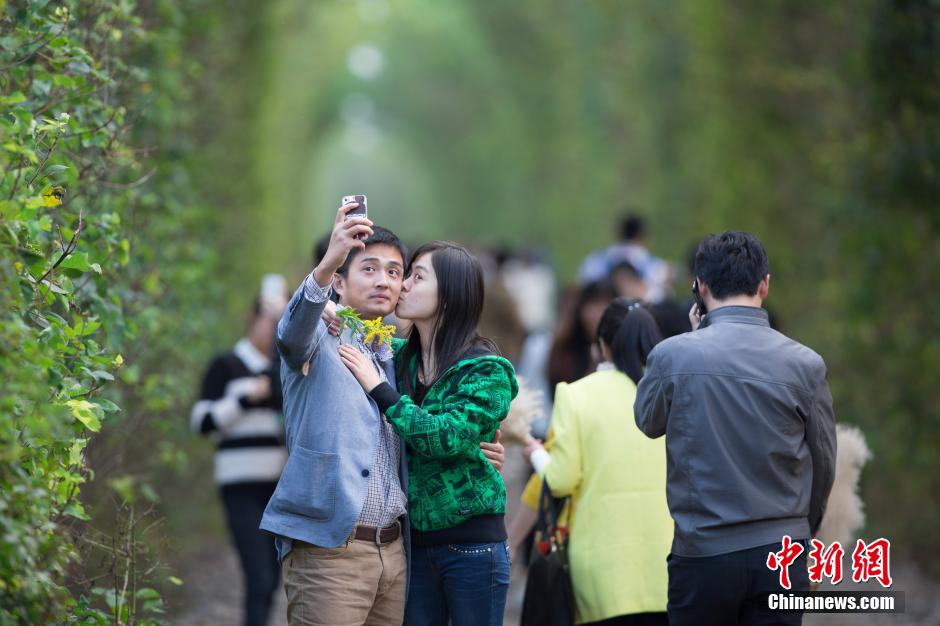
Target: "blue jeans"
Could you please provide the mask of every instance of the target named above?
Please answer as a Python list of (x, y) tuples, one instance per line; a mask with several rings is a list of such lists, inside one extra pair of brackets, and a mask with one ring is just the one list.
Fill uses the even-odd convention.
[(507, 541), (493, 543), (456, 544), (427, 547), (411, 546), (411, 575), (404, 622), (405, 626), (447, 626), (448, 620), (452, 626), (502, 626), (510, 575), (510, 562)]

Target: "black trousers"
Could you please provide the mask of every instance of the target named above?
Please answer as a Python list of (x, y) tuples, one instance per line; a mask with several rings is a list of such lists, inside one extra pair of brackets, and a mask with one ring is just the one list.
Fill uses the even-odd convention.
[(807, 555), (805, 550), (789, 567), (791, 590), (784, 590), (779, 583), (779, 570), (771, 570), (766, 565), (768, 554), (782, 549), (778, 543), (711, 557), (690, 558), (673, 555), (668, 556), (668, 617), (670, 626), (753, 626), (776, 625), (797, 626), (802, 623), (802, 612), (788, 612), (769, 610), (767, 598), (770, 593), (786, 593), (808, 590)]
[(276, 482), (246, 483), (221, 486), (221, 495), (233, 541), (239, 555), (244, 578), (244, 625), (249, 626), (266, 626), (273, 599), (273, 595), (279, 584), (280, 567), (276, 554), (273, 536), (259, 529), (264, 510), (276, 487)]

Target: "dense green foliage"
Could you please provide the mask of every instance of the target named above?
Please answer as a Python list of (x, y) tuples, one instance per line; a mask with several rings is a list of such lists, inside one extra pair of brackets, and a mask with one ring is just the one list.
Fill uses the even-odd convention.
[[(149, 585), (166, 583), (167, 573), (151, 567), (144, 525), (159, 494), (127, 464), (110, 456), (92, 468), (88, 458), (108, 446), (102, 429), (125, 433), (122, 440), (160, 432), (140, 428), (145, 422), (171, 428), (188, 399), (179, 397), (178, 389), (191, 387), (192, 354), (178, 352), (176, 346), (213, 340), (211, 303), (201, 306), (207, 317), (192, 315), (214, 260), (214, 251), (200, 242), (213, 223), (194, 201), (185, 91), (199, 65), (183, 63), (183, 16), (172, 2), (138, 8), (132, 3), (77, 1), (60, 3), (32, 2), (0, 7), (0, 293), (0, 372), (5, 388), (0, 404), (0, 623), (50, 623), (82, 618), (94, 623), (149, 623), (163, 611), (160, 593)], [(92, 477), (114, 494), (93, 524), (79, 497), (79, 487)], [(177, 446), (156, 436), (147, 444), (150, 456), (179, 462)]]

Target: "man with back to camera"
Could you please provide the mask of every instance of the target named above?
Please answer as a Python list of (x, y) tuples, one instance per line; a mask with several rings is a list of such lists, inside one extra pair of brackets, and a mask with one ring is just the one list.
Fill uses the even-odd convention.
[[(274, 533), (288, 599), (288, 622), (293, 626), (352, 624), (400, 624), (403, 620), (407, 575), (407, 469), (404, 446), (340, 358), (336, 349), (340, 339), (332, 335), (322, 318), (334, 288), (339, 296), (339, 305), (354, 308), (364, 320), (380, 318), (395, 310), (403, 281), (405, 248), (396, 235), (364, 218), (345, 215), (359, 205), (352, 203), (339, 208), (325, 255), (292, 296), (277, 329), (277, 344), (282, 360), (281, 372), (288, 459), (262, 520), (261, 529)], [(349, 328), (341, 338), (369, 356), (378, 371), (394, 385), (394, 373), (390, 360), (383, 360)], [(504, 456), (501, 444), (482, 444), (484, 455), (498, 466)]]
[[(706, 238), (696, 250), (693, 288), (707, 312), (702, 318), (694, 305), (690, 315), (694, 331), (662, 341), (651, 353), (634, 404), (637, 426), (649, 437), (667, 436), (667, 500), (676, 527), (669, 563), (668, 614), (670, 625), (801, 624), (802, 612), (775, 612), (768, 608), (767, 593), (782, 593), (778, 573), (767, 566), (768, 553), (779, 551), (785, 534), (804, 544), (818, 529), (833, 480), (836, 449), (835, 421), (824, 361), (817, 353), (770, 328), (762, 303), (769, 293), (769, 260), (760, 240), (746, 232), (727, 232)], [(806, 549), (790, 566), (791, 592), (808, 590)]]

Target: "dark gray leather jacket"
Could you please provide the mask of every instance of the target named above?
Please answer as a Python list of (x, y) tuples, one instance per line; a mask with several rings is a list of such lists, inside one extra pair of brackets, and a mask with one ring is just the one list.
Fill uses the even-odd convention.
[(709, 312), (699, 330), (664, 340), (651, 352), (634, 407), (637, 426), (651, 438), (667, 435), (667, 499), (675, 525), (673, 554), (701, 558), (779, 542), (783, 535), (805, 539), (818, 529), (834, 477), (836, 446), (835, 421), (823, 358), (811, 350), (770, 328), (765, 309), (731, 305)]

